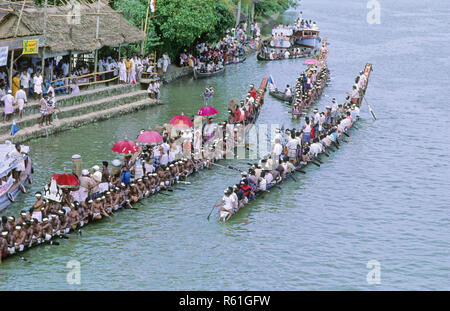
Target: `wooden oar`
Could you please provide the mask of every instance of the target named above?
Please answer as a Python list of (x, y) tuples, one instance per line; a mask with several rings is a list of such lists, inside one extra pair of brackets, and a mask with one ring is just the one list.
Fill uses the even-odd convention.
[(338, 149), (339, 149), (339, 147), (337, 143), (333, 141), (332, 140), (332, 144)]
[(212, 210), (210, 212), (208, 216), (207, 217), (208, 222), (210, 218), (210, 216), (215, 208), (218, 206), (216, 205), (214, 205)]
[(191, 183), (192, 182), (182, 181), (177, 182), (185, 185), (190, 185)]
[(310, 161), (311, 163), (319, 167), (320, 167), (320, 164), (313, 161)]
[(186, 191), (186, 189), (175, 187), (172, 188), (176, 190)]
[(225, 166), (215, 163), (211, 162), (211, 164), (212, 164), (219, 167), (230, 169), (235, 170), (240, 172), (244, 172), (243, 171), (238, 169), (231, 166)]
[(348, 137), (350, 137), (350, 135), (345, 132), (342, 133)]
[(367, 104), (369, 109), (369, 111), (371, 114), (373, 119), (376, 120), (377, 120), (376, 116), (375, 116), (374, 112), (369, 104), (366, 99), (364, 95), (363, 98)]
[(58, 246), (61, 244), (57, 241), (46, 241), (46, 243), (45, 244)]
[(275, 183), (271, 186), (274, 187), (275, 187), (279, 189), (279, 190), (283, 190), (282, 189), (278, 184)]

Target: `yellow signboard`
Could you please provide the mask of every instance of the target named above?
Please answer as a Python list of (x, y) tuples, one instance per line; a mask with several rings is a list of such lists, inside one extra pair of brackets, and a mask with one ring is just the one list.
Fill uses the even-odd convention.
[(37, 54), (38, 52), (39, 41), (38, 39), (36, 40), (24, 40), (23, 43), (23, 54)]

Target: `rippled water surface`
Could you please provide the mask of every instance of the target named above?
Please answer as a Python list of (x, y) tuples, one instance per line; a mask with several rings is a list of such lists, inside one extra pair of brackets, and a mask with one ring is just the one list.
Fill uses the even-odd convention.
[[(324, 94), (342, 101), (355, 76), (367, 62), (373, 63), (374, 68), (366, 96), (379, 119), (374, 123), (365, 106), (357, 129), (352, 130), (349, 142), (328, 158), (320, 168), (310, 167), (306, 175), (296, 175), (297, 182), (288, 181), (281, 190), (274, 189), (265, 198), (249, 205), (227, 224), (217, 224), (214, 215), (208, 223), (206, 218), (213, 204), (220, 200), (223, 188), (239, 180), (238, 172), (216, 168), (202, 172), (190, 180), (192, 184), (168, 196), (160, 195), (140, 203), (137, 211), (123, 211), (111, 219), (87, 227), (82, 238), (63, 239), (60, 246), (38, 247), (24, 254), (33, 264), (26, 264), (15, 257), (4, 262), (0, 268), (0, 290), (99, 290), (103, 289), (120, 290), (331, 290), (450, 289), (449, 250), (449, 141), (448, 137), (450, 40), (448, 28), (449, 1), (381, 1), (381, 25), (369, 25), (366, 21), (366, 1), (301, 1), (304, 18), (316, 20), (330, 43), (329, 65), (333, 79)], [(110, 150), (115, 141), (126, 138), (133, 139), (139, 130), (167, 122), (174, 114), (195, 112), (201, 105), (200, 92), (209, 84), (216, 88), (215, 106), (220, 110), (220, 119), (225, 118), (227, 101), (233, 97), (242, 98), (250, 83), (259, 84), (263, 77), (272, 74), (280, 87), (293, 83), (304, 67), (301, 60), (277, 62), (257, 62), (253, 55), (244, 63), (227, 67), (226, 75), (206, 80), (182, 79), (164, 88), (162, 95), (166, 105), (30, 142), (36, 173), (28, 195), (22, 196), (6, 213), (15, 212), (34, 203), (32, 193), (39, 190), (52, 173), (71, 169), (71, 155), (82, 153), (85, 168), (116, 157)], [(268, 96), (258, 122), (291, 125), (288, 107)], [(81, 264), (81, 285), (68, 285), (66, 262), (77, 259)], [(368, 260), (378, 260), (381, 265), (381, 285), (369, 285), (366, 280)], [(280, 17), (284, 23), (291, 23), (298, 13), (293, 8)], [(319, 103), (320, 108), (330, 103), (325, 95)], [(236, 161), (233, 166), (245, 167), (245, 161)]]

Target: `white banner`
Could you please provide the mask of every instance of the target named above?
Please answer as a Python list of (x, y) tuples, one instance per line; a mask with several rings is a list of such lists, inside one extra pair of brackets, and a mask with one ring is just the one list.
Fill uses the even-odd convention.
[(8, 51), (8, 46), (4, 47), (0, 47), (0, 66), (5, 66), (7, 65)]

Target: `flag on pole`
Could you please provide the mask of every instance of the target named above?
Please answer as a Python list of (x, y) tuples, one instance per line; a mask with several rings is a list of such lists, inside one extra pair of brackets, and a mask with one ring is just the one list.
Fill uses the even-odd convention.
[(19, 131), (15, 121), (14, 119), (12, 125), (11, 129), (10, 136), (13, 136)]
[(156, 0), (150, 0), (150, 8), (152, 13), (154, 13), (156, 10)]
[(276, 86), (273, 78), (272, 75), (269, 75), (268, 83), (273, 85), (274, 88), (276, 88)]

